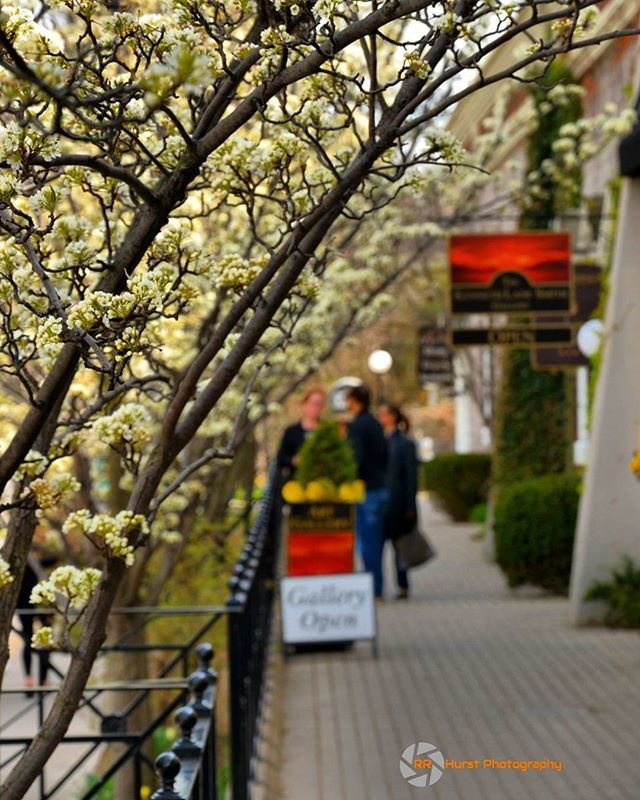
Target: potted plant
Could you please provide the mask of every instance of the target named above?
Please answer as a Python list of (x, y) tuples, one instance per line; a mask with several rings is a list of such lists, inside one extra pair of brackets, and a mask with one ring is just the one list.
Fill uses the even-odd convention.
[(364, 483), (357, 479), (357, 465), (351, 445), (342, 435), (337, 423), (333, 420), (322, 422), (301, 448), (294, 480), (287, 482), (282, 489), (283, 497), (290, 507), (287, 546), (288, 575), (330, 574), (352, 572), (354, 564), (354, 505), (364, 499)]

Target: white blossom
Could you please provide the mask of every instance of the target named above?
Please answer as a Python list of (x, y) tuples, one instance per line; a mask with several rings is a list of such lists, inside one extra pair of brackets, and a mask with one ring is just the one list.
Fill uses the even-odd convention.
[(14, 578), (11, 573), (9, 565), (4, 558), (0, 557), (0, 589), (5, 586), (13, 582)]
[(69, 607), (79, 610), (84, 609), (89, 601), (99, 581), (101, 574), (99, 570), (92, 568), (81, 569), (70, 565), (66, 565), (55, 568), (48, 579), (40, 581), (31, 592), (30, 601), (32, 605), (44, 607), (54, 607), (62, 611)]
[(129, 536), (135, 532), (146, 534), (148, 530), (148, 526), (144, 517), (127, 510), (122, 511), (114, 516), (106, 514), (97, 514), (93, 515), (85, 508), (69, 515), (63, 526), (63, 532), (67, 534), (77, 531), (87, 536), (93, 541), (103, 542), (109, 555), (123, 560), (128, 567), (134, 563), (134, 547), (130, 542)]
[(113, 446), (124, 444), (130, 445), (134, 451), (139, 451), (151, 436), (151, 417), (148, 410), (142, 405), (138, 403), (124, 403), (111, 414), (105, 415), (95, 422), (93, 430), (100, 441)]

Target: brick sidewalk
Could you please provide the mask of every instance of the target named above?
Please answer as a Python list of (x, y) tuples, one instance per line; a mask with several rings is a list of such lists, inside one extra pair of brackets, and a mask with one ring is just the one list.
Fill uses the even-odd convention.
[[(347, 653), (296, 655), (286, 661), (284, 731), (281, 800), (400, 800), (423, 797), (444, 800), (636, 800), (640, 795), (640, 759), (638, 755), (638, 726), (640, 722), (640, 636), (636, 633), (570, 627), (567, 601), (530, 592), (509, 592), (498, 569), (482, 559), (482, 544), (472, 539), (475, 526), (452, 525), (428, 509), (428, 529), (440, 556), (430, 565), (414, 574), (414, 594), (408, 605), (390, 600), (379, 608), (380, 655), (374, 660), (369, 644), (361, 643)], [(399, 771), (400, 754), (408, 744), (419, 741), (429, 741), (441, 749), (446, 759), (562, 760), (561, 773), (488, 769), (448, 770), (437, 784), (423, 790), (406, 784)]]

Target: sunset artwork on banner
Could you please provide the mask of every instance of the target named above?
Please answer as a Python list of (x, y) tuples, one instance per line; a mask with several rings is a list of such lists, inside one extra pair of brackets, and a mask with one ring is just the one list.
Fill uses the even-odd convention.
[(572, 282), (569, 235), (565, 233), (522, 232), (510, 234), (469, 234), (452, 236), (450, 246), (451, 284), (451, 311), (455, 314), (486, 313), (542, 313), (551, 311), (570, 310), (572, 305)]

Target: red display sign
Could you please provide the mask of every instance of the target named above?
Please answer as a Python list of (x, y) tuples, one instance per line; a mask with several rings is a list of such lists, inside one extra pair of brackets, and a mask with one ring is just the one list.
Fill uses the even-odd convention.
[(290, 505), (289, 528), (287, 547), (287, 573), (294, 576), (348, 573), (354, 570), (354, 506), (341, 503), (324, 503), (314, 504), (304, 503)]
[(495, 313), (504, 314), (536, 314), (572, 310), (572, 278), (570, 236), (566, 233), (532, 232), (519, 232), (510, 234), (468, 234), (451, 236), (450, 245), (451, 293), (451, 310), (453, 314)]
[(354, 536), (353, 531), (334, 532), (299, 532), (291, 531), (288, 538), (287, 557), (287, 574), (293, 576), (351, 573), (354, 568)]

